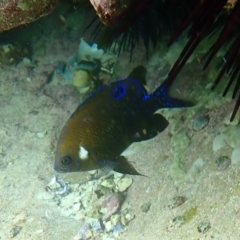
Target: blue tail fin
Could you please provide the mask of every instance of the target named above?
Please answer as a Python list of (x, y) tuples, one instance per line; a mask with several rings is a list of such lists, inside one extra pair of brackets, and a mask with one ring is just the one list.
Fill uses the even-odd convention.
[(168, 95), (168, 88), (166, 84), (167, 82), (165, 81), (164, 83), (151, 94), (151, 97), (155, 103), (156, 109), (163, 108), (178, 108), (187, 107), (191, 107), (196, 105), (196, 102), (192, 101), (183, 100), (175, 98), (173, 98)]

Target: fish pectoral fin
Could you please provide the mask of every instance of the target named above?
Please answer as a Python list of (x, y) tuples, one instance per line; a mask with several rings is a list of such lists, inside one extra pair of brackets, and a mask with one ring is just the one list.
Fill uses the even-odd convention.
[(165, 130), (169, 124), (168, 120), (160, 114), (157, 113), (153, 115), (152, 118), (152, 124), (158, 132), (161, 132)]
[(98, 160), (98, 165), (101, 171), (102, 171), (107, 174), (108, 173), (112, 170), (116, 172), (118, 172), (124, 174), (136, 175), (140, 175), (145, 176), (141, 174), (140, 174), (124, 156), (117, 156), (114, 160), (110, 160), (102, 159)]
[(116, 159), (119, 164), (114, 167), (116, 168), (112, 169), (115, 171), (123, 174), (138, 175), (145, 176), (141, 174), (133, 167), (133, 166), (125, 157), (120, 155), (120, 156), (116, 157), (118, 158)]
[(101, 159), (97, 161), (98, 163), (98, 165), (101, 171), (102, 171), (106, 174), (108, 174), (110, 171), (115, 169), (119, 164), (118, 162), (111, 160)]

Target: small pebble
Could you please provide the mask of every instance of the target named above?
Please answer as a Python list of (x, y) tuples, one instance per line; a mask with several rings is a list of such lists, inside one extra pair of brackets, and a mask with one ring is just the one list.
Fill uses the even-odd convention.
[(40, 139), (45, 137), (47, 134), (47, 130), (43, 130), (45, 131), (39, 132), (36, 133), (36, 137)]
[(75, 235), (73, 239), (76, 240), (84, 240), (91, 239), (92, 235), (91, 231), (90, 230), (89, 225), (86, 223), (84, 223), (78, 231), (76, 235)]
[(114, 226), (113, 227), (113, 232), (122, 232), (126, 229), (125, 228), (120, 222), (118, 223)]
[(112, 179), (108, 179), (104, 180), (101, 184), (101, 186), (112, 189), (114, 187), (114, 183)]
[(147, 213), (149, 211), (151, 204), (149, 201), (148, 203), (146, 203), (142, 204), (140, 208), (142, 212)]
[(210, 222), (208, 221), (204, 222), (202, 222), (198, 225), (197, 230), (198, 228), (198, 232), (202, 233), (206, 233), (211, 227)]
[(131, 185), (133, 181), (133, 179), (129, 177), (125, 177), (121, 179), (117, 182), (117, 189), (119, 192), (123, 192), (127, 190)]
[(25, 57), (24, 56), (23, 61), (24, 65), (30, 65), (31, 64), (31, 60), (29, 58)]
[(239, 164), (240, 162), (240, 148), (236, 148), (232, 151), (231, 158), (231, 164), (236, 165), (234, 164)]
[(201, 130), (208, 125), (210, 118), (209, 120), (209, 116), (205, 115), (206, 116), (201, 116), (196, 118), (194, 121), (193, 125), (193, 129), (197, 131)]
[(170, 229), (177, 228), (181, 227), (185, 222), (186, 220), (184, 216), (179, 216), (175, 217), (175, 218), (171, 220), (169, 227)]
[(102, 203), (101, 205), (104, 210), (106, 210), (105, 214), (102, 217), (103, 220), (106, 220), (119, 210), (121, 206), (120, 198), (119, 195), (115, 194), (111, 194), (113, 195), (108, 196)]
[(21, 232), (22, 228), (21, 226), (14, 226), (10, 231), (10, 238), (14, 238), (15, 237)]
[(100, 221), (98, 220), (94, 222), (91, 224), (91, 226), (93, 231), (96, 232), (102, 232), (103, 231), (103, 227)]
[(171, 201), (169, 205), (168, 204), (169, 209), (173, 209), (181, 205), (185, 202), (186, 202), (187, 198), (183, 196), (176, 196), (178, 197), (174, 197)]
[(220, 156), (215, 162), (218, 170), (223, 171), (221, 170), (225, 170), (230, 166), (231, 162), (231, 159), (229, 157), (225, 156)]
[(14, 225), (21, 223), (26, 221), (27, 213), (24, 211), (23, 211), (19, 213), (14, 217), (13, 222)]
[(128, 210), (130, 209), (125, 209), (122, 215), (121, 216), (121, 224), (125, 226), (127, 226), (130, 221), (134, 219), (135, 215), (130, 211)]
[(225, 135), (223, 134), (218, 134), (213, 140), (213, 151), (216, 152), (220, 150), (221, 149), (226, 146), (226, 142)]
[(113, 226), (112, 225), (111, 221), (107, 221), (105, 224), (105, 228), (107, 232), (110, 232), (111, 231)]

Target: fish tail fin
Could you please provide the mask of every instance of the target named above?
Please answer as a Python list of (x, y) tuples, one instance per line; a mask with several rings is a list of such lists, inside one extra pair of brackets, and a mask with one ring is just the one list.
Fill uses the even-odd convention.
[(156, 105), (156, 109), (163, 108), (175, 108), (190, 107), (194, 106), (197, 104), (196, 101), (187, 100), (183, 100), (176, 98), (170, 97), (168, 93), (168, 88), (166, 84), (167, 82), (165, 81), (165, 82), (153, 92), (151, 97)]

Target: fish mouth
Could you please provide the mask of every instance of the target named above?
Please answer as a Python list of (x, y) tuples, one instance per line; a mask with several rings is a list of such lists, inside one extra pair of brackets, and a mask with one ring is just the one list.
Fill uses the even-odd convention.
[(63, 166), (61, 168), (57, 170), (59, 173), (65, 173), (70, 171), (69, 167)]
[(69, 171), (69, 167), (65, 166), (63, 166), (59, 167), (58, 163), (56, 161), (54, 164), (54, 170), (59, 173), (65, 173)]

